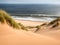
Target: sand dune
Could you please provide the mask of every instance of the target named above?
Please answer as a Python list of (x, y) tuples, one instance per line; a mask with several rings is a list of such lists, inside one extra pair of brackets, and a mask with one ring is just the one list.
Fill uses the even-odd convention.
[(60, 45), (59, 41), (50, 37), (42, 35), (37, 34), (30, 32), (26, 31), (18, 30), (12, 28), (6, 24), (0, 24), (0, 45)]
[[(59, 33), (60, 31), (57, 32), (58, 33), (54, 32), (54, 33), (52, 33), (50, 35), (52, 34), (52, 36), (49, 36), (49, 35), (46, 36), (46, 35), (43, 35), (43, 34), (37, 34), (29, 31), (24, 31), (24, 30), (21, 30), (21, 28), (20, 27), (19, 24), (17, 22), (15, 22), (15, 20), (11, 18), (11, 16), (9, 16), (10, 15), (5, 12), (6, 11), (0, 10), (0, 45), (60, 45), (60, 40), (57, 39), (55, 37), (54, 38), (52, 36), (54, 36), (54, 34), (56, 35), (57, 34), (59, 36), (60, 33)], [(25, 25), (28, 26), (30, 25), (30, 26), (40, 25), (41, 23), (40, 22), (31, 22), (31, 21), (19, 21)], [(49, 34), (49, 33), (46, 33), (46, 34)], [(55, 34), (56, 33), (56, 34)], [(58, 34), (59, 33), (59, 34)]]
[(51, 31), (48, 31), (47, 33), (47, 31), (43, 33), (39, 33), (41, 34), (54, 38), (60, 40), (60, 30), (55, 30)]

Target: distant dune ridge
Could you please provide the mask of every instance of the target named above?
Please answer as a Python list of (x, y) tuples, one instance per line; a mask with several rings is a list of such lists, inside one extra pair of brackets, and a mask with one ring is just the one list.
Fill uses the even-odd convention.
[(33, 30), (31, 29), (34, 29), (33, 32), (42, 32), (54, 30), (60, 30), (60, 18), (56, 18), (56, 19), (50, 22), (46, 22), (42, 23), (39, 25), (34, 26), (30, 25), (32, 26), (27, 26), (27, 29), (31, 31)]
[[(50, 35), (52, 35), (50, 33), (46, 33), (44, 34), (50, 34), (49, 37), (48, 35), (47, 36), (39, 34), (34, 33), (29, 31), (24, 31), (23, 29), (26, 28), (19, 23), (15, 22), (15, 20), (8, 14), (3, 10), (0, 10), (0, 45), (60, 45), (60, 40), (55, 38), (55, 37), (54, 38), (51, 36)], [(58, 31), (57, 34), (55, 31), (55, 33), (52, 33), (53, 36), (54, 36), (53, 34), (55, 34), (56, 33), (56, 35), (58, 34), (58, 36), (56, 37), (58, 37), (60, 33)], [(22, 21), (24, 23), (29, 25), (28, 22), (27, 20), (27, 23), (26, 23)], [(29, 23), (33, 25), (34, 23), (35, 22), (31, 23), (31, 22)], [(20, 25), (21, 26), (25, 28), (22, 28), (22, 30), (21, 29)], [(45, 25), (46, 24), (42, 24), (41, 26)], [(36, 26), (36, 23), (35, 24)], [(37, 27), (38, 27), (38, 26), (37, 25)], [(13, 28), (12, 29), (12, 27), (13, 27)], [(14, 30), (14, 28), (15, 28), (15, 29)]]
[(40, 32), (43, 31), (41, 32), (46, 31), (56, 30), (60, 30), (60, 18), (56, 18), (56, 19), (48, 23), (44, 23), (39, 26), (37, 27), (39, 27), (38, 30), (34, 31), (36, 32)]
[(59, 28), (60, 26), (60, 18), (58, 18), (54, 20), (49, 23), (48, 22), (48, 26), (52, 25), (51, 29), (52, 28), (54, 28), (58, 26)]
[[(60, 18), (56, 18), (56, 19), (50, 22), (45, 25), (41, 26), (39, 30), (35, 32), (41, 34), (42, 34), (46, 36), (47, 36), (58, 39), (60, 42)], [(45, 27), (44, 29), (42, 28)]]

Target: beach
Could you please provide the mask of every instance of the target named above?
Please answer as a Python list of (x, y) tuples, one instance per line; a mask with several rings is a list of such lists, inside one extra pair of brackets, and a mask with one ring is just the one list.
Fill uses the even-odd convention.
[[(0, 45), (60, 45), (60, 38), (59, 37), (60, 37), (60, 27), (59, 30), (55, 30), (55, 29), (57, 29), (57, 28), (55, 28), (54, 26), (59, 27), (60, 25), (59, 25), (60, 18), (58, 18), (52, 21), (53, 23), (50, 22), (48, 23), (48, 22), (36, 22), (36, 21), (27, 21), (27, 20), (16, 20), (14, 19), (6, 12), (4, 10), (0, 10)], [(36, 30), (34, 28), (37, 28), (38, 30), (37, 32), (32, 32), (31, 29)], [(52, 26), (50, 27), (51, 24)], [(46, 28), (44, 29), (45, 26)], [(41, 26), (43, 27), (41, 28)], [(49, 27), (48, 29), (47, 27)], [(28, 29), (30, 29), (29, 31)], [(52, 29), (52, 31), (50, 29)], [(45, 31), (43, 32), (43, 30)], [(40, 25), (43, 24), (43, 25)], [(53, 27), (53, 28), (50, 28)], [(54, 30), (53, 30), (54, 27)], [(30, 28), (32, 28), (30, 29)], [(48, 26), (47, 26), (48, 25)], [(56, 25), (57, 25), (57, 26)]]

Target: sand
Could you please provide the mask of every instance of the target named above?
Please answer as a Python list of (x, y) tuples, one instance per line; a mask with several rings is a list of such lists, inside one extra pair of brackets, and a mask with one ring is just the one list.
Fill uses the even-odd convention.
[(25, 26), (35, 26), (40, 25), (44, 23), (46, 22), (42, 22), (32, 21), (27, 20), (29, 21), (25, 20), (15, 20), (15, 21), (24, 25)]
[[(14, 29), (6, 24), (0, 24), (0, 45), (60, 45), (60, 40), (56, 39), (55, 37), (53, 38), (52, 36), (48, 36), (47, 34), (47, 36), (43, 34), (38, 34), (28, 31), (20, 30)], [(37, 22), (33, 22), (27, 21), (27, 23), (24, 22), (26, 21), (19, 21), (21, 22), (25, 24), (25, 25), (29, 25), (29, 23), (33, 25), (38, 24)], [(56, 34), (58, 34), (57, 37), (58, 35), (59, 37), (60, 33), (57, 32)], [(54, 35), (56, 33), (52, 33), (54, 37)], [(41, 24), (41, 23), (40, 22), (40, 24)], [(48, 32), (48, 34), (49, 34), (49, 33)]]
[(43, 34), (43, 35), (51, 37), (56, 39), (60, 41), (60, 30), (52, 30), (54, 31), (43, 32), (45, 33), (41, 33), (39, 34)]

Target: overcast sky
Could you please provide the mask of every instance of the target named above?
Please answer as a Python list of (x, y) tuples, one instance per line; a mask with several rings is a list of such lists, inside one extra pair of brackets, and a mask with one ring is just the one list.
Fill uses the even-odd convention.
[(60, 0), (0, 0), (0, 3), (13, 3), (22, 4), (20, 3), (25, 4), (60, 4)]

